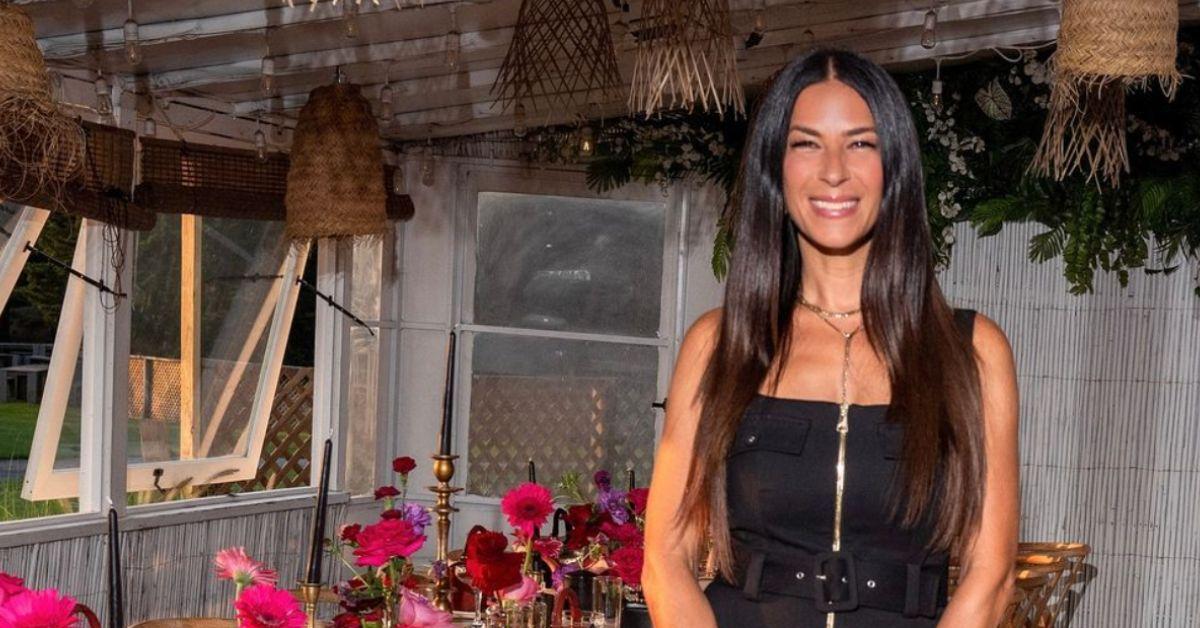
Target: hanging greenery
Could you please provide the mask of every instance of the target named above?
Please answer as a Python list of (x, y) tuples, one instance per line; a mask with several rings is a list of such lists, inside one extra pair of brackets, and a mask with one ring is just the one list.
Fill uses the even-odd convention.
[[(1193, 80), (1182, 83), (1173, 102), (1151, 93), (1129, 96), (1126, 124), (1132, 168), (1119, 189), (1108, 188), (1079, 174), (1058, 182), (1027, 173), (1046, 119), (1051, 82), (1044, 52), (1024, 51), (1015, 62), (993, 59), (943, 69), (944, 101), (936, 108), (929, 95), (934, 71), (897, 75), (897, 80), (910, 102), (922, 145), (928, 210), (940, 265), (946, 265), (954, 239), (953, 223), (969, 222), (982, 237), (999, 233), (1007, 223), (1036, 222), (1047, 229), (1029, 239), (1028, 254), (1032, 262), (1062, 258), (1065, 275), (1073, 294), (1091, 293), (1097, 270), (1114, 273), (1123, 287), (1137, 268), (1148, 274), (1171, 273), (1200, 252), (1200, 89)], [(579, 157), (579, 129), (564, 127), (544, 130), (538, 139), (536, 160), (565, 162), (586, 161), (588, 185), (601, 193), (633, 181), (664, 186), (689, 178), (719, 185), (728, 193), (732, 190), (747, 122), (704, 114), (676, 113), (649, 118), (623, 118), (602, 127), (591, 158)], [(1179, 71), (1185, 76), (1200, 76), (1196, 45), (1200, 30), (1181, 32)], [(727, 231), (721, 228), (714, 243), (713, 272), (722, 279), (728, 268), (729, 244)]]

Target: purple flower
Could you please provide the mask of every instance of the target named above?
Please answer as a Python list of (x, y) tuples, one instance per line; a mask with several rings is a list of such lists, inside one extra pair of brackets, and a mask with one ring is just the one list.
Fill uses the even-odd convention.
[(627, 495), (625, 491), (613, 490), (604, 490), (599, 493), (597, 500), (598, 509), (602, 512), (607, 512), (615, 523), (622, 524), (627, 523), (629, 519), (629, 515), (627, 507)]
[(593, 479), (597, 487), (601, 492), (605, 492), (611, 490), (611, 474), (606, 470), (600, 470), (595, 472)]
[(557, 590), (561, 589), (565, 584), (565, 577), (571, 573), (579, 571), (580, 567), (574, 563), (562, 563), (557, 570), (554, 570), (552, 574), (552, 584), (554, 589)]
[(431, 516), (428, 510), (419, 504), (410, 502), (404, 505), (401, 517), (400, 518), (409, 522), (416, 528), (418, 534), (423, 533), (424, 528), (431, 524)]

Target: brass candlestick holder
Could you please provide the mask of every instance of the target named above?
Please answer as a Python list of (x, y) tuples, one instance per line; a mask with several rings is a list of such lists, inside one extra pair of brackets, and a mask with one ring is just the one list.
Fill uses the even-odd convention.
[(437, 516), (437, 543), (435, 560), (444, 567), (435, 575), (434, 604), (439, 610), (452, 611), (450, 576), (448, 562), (451, 514), (459, 510), (451, 505), (451, 496), (464, 489), (450, 486), (450, 482), (454, 475), (456, 455), (438, 454), (433, 456), (433, 472), (438, 484), (429, 488), (436, 496), (436, 502), (433, 511)]
[(317, 628), (321, 625), (317, 618), (317, 610), (322, 586), (318, 583), (313, 583), (299, 582), (298, 586), (305, 614), (307, 618), (307, 628)]

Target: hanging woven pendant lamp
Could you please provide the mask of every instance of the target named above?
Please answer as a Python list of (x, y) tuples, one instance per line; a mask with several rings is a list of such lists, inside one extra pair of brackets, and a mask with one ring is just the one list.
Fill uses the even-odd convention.
[(32, 21), (23, 10), (6, 2), (0, 2), (0, 199), (26, 200), (36, 195), (47, 195), (58, 199), (64, 184), (81, 175), (85, 157), (85, 139), (81, 124), (60, 113), (54, 104), (43, 56), (37, 45)]
[(729, 4), (729, 0), (646, 0), (643, 6), (643, 15), (629, 100), (630, 112), (649, 115), (661, 109), (685, 108), (691, 110), (698, 106), (707, 111), (711, 109), (723, 114), (727, 106), (741, 116), (745, 113), (744, 95), (737, 71)]
[(378, 236), (386, 230), (386, 195), (378, 125), (358, 85), (341, 83), (314, 88), (300, 114), (295, 130), (286, 191), (286, 234), (293, 240), (328, 237)]
[(1046, 126), (1031, 168), (1034, 172), (1060, 180), (1082, 168), (1088, 172), (1088, 180), (1101, 176), (1113, 187), (1118, 186), (1121, 172), (1129, 170), (1125, 133), (1125, 93), (1132, 87), (1146, 89), (1155, 78), (1168, 99), (1173, 98), (1181, 77), (1176, 68), (1178, 17), (1177, 0), (1064, 0), (1057, 49), (1049, 60), (1054, 76)]

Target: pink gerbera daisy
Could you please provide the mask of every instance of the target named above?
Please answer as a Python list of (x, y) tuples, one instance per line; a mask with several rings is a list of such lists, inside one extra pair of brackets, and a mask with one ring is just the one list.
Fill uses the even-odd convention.
[(68, 596), (62, 595), (55, 589), (24, 591), (8, 599), (0, 609), (0, 628), (73, 628), (78, 620), (74, 612), (77, 601)]
[(214, 561), (217, 577), (234, 581), (241, 587), (260, 584), (275, 585), (278, 579), (275, 571), (265, 568), (261, 563), (250, 558), (243, 547), (234, 547), (221, 550), (217, 553)]
[(6, 573), (0, 572), (0, 605), (4, 604), (7, 599), (26, 591), (23, 580), (20, 578)]
[(307, 624), (307, 618), (295, 596), (287, 590), (277, 590), (273, 586), (261, 584), (246, 589), (235, 602), (238, 625), (242, 628), (304, 628)]
[(526, 482), (509, 491), (502, 499), (501, 507), (509, 522), (515, 528), (521, 531), (527, 536), (531, 536), (534, 529), (544, 524), (553, 511), (553, 498), (549, 489), (535, 483)]

